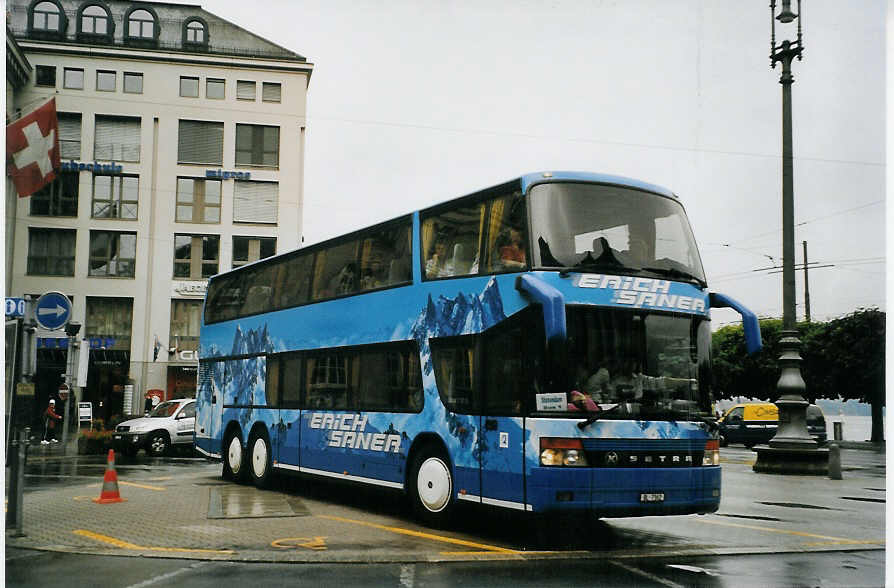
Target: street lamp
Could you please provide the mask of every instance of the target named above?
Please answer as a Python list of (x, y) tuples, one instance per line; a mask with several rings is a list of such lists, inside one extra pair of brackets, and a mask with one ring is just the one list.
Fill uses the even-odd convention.
[[(781, 11), (776, 15), (776, 0), (771, 0), (771, 67), (775, 69), (777, 62), (782, 64), (780, 83), (782, 87), (782, 169), (783, 255), (783, 329), (780, 344), (782, 351), (780, 358), (781, 373), (777, 384), (779, 416), (777, 433), (766, 446), (755, 447), (758, 455), (753, 469), (758, 472), (826, 475), (828, 468), (828, 450), (819, 447), (809, 434), (806, 425), (806, 411), (808, 404), (804, 397), (806, 387), (799, 368), (802, 360), (799, 352), (801, 345), (796, 327), (795, 301), (793, 175), (792, 122), (791, 87), (794, 80), (791, 67), (794, 58), (802, 59), (803, 45), (801, 27), (801, 0), (797, 1), (797, 13), (792, 11), (791, 0), (781, 0)], [(777, 20), (784, 26), (797, 21), (797, 41), (784, 40), (777, 46), (775, 38)]]

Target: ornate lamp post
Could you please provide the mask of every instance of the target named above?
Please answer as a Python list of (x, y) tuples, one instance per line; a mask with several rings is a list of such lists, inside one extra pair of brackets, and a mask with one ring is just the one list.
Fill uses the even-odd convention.
[[(806, 388), (800, 369), (801, 357), (799, 351), (801, 345), (796, 328), (795, 301), (793, 176), (791, 87), (794, 80), (791, 68), (794, 58), (802, 59), (803, 46), (800, 21), (801, 0), (797, 2), (798, 14), (791, 10), (791, 0), (781, 0), (781, 11), (776, 15), (776, 0), (771, 0), (771, 65), (774, 70), (778, 62), (782, 64), (780, 83), (782, 87), (782, 140), (783, 261), (783, 337), (780, 342), (783, 351), (780, 357), (781, 373), (777, 386), (779, 397), (776, 403), (779, 409), (779, 426), (776, 434), (767, 446), (757, 446), (758, 456), (753, 468), (757, 472), (825, 475), (828, 470), (828, 449), (819, 448), (806, 430), (806, 411), (808, 404), (803, 395)], [(775, 20), (786, 26), (797, 20), (797, 41), (784, 40), (776, 46), (775, 37)]]

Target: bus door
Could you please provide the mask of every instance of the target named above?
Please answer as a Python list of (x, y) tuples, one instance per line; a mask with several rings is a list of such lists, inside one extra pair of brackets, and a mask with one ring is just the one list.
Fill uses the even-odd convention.
[(526, 359), (525, 348), (531, 345), (520, 321), (515, 320), (507, 326), (500, 326), (485, 334), (479, 349), (483, 371), (483, 409), (481, 419), (481, 439), (480, 456), (481, 478), (481, 496), (484, 503), (519, 509), (525, 509), (524, 451), (525, 443), (525, 425), (523, 417), (524, 390), (530, 385), (529, 373), (532, 367)]
[(218, 456), (221, 449), (222, 435), (221, 427), (223, 400), (222, 384), (224, 380), (226, 362), (220, 361), (200, 362), (199, 371), (197, 414), (195, 430), (196, 445), (204, 451)]
[(301, 413), (299, 409), (301, 384), (302, 358), (299, 353), (286, 353), (272, 359), (268, 357), (268, 401), (269, 405), (278, 407), (275, 423), (275, 432), (271, 432), (271, 443), (273, 444), (274, 460), (279, 466), (292, 466), (296, 468), (300, 465), (299, 454), (299, 442), (301, 423)]

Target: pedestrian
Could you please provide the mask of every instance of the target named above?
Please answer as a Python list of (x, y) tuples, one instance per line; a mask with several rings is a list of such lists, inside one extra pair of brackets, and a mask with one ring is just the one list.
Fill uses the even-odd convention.
[(55, 432), (56, 421), (62, 420), (62, 417), (55, 412), (55, 399), (50, 399), (47, 409), (45, 411), (45, 432), (42, 444), (58, 443)]
[(151, 394), (147, 393), (146, 392), (145, 399), (144, 408), (144, 412), (148, 414), (152, 410), (153, 406), (153, 399)]

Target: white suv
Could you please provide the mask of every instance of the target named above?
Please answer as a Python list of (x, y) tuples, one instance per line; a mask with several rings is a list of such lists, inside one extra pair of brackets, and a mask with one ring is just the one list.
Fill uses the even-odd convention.
[(185, 446), (193, 444), (196, 404), (195, 399), (186, 398), (162, 402), (150, 412), (147, 416), (122, 422), (116, 428), (113, 438), (114, 447), (126, 455), (135, 455), (140, 448), (144, 448), (149, 455), (158, 456), (165, 455), (172, 446)]

